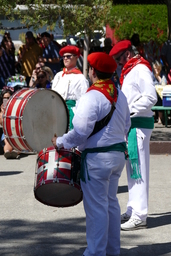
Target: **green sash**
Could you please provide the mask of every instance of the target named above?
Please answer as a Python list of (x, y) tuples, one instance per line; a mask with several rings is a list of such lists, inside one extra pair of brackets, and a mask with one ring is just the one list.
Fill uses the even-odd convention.
[(74, 113), (72, 108), (76, 105), (76, 101), (74, 100), (67, 100), (65, 101), (68, 108), (69, 114), (69, 129), (72, 130), (73, 128), (72, 119), (73, 121)]
[(90, 180), (89, 173), (88, 175), (88, 170), (86, 160), (86, 155), (89, 153), (97, 153), (102, 152), (117, 151), (124, 152), (125, 156), (126, 159), (127, 155), (127, 150), (126, 143), (124, 142), (120, 143), (119, 143), (104, 147), (91, 148), (87, 148), (82, 152), (81, 157), (81, 168), (80, 177), (82, 181), (86, 183), (85, 176), (85, 169), (87, 172), (88, 180)]
[(134, 117), (136, 118), (131, 118), (131, 127), (128, 136), (128, 151), (129, 159), (131, 166), (131, 178), (134, 179), (139, 179), (141, 178), (141, 174), (139, 169), (138, 154), (137, 142), (136, 129), (137, 128), (153, 129), (154, 127), (154, 118), (152, 117)]

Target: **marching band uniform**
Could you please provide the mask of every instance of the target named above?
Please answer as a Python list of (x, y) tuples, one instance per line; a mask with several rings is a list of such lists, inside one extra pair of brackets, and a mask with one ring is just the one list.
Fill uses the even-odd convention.
[[(128, 184), (129, 196), (126, 213), (121, 216), (121, 222), (127, 221), (121, 225), (121, 229), (126, 230), (134, 230), (134, 229), (146, 227), (146, 223), (148, 208), (149, 184), (149, 155), (150, 157), (149, 147), (150, 139), (154, 123), (153, 113), (150, 108), (156, 103), (157, 99), (155, 88), (153, 84), (152, 70), (149, 62), (144, 59), (139, 55), (134, 56), (129, 58), (124, 66), (123, 66), (120, 80), (122, 92), (123, 92), (127, 99), (131, 117), (131, 128), (128, 137), (128, 150), (129, 160), (126, 164)], [(118, 56), (119, 53), (121, 57), (123, 52), (129, 50), (131, 46), (131, 42), (128, 40), (124, 40), (117, 43), (112, 49), (110, 53), (110, 56)]]
[[(87, 93), (82, 96), (77, 105), (73, 121), (74, 129), (55, 140), (57, 147), (63, 147), (67, 149), (78, 146), (82, 153), (82, 158), (81, 185), (83, 192), (83, 201), (86, 214), (86, 227), (87, 247), (83, 256), (90, 256), (119, 255), (120, 251), (120, 208), (117, 197), (118, 181), (125, 163), (125, 153), (126, 149), (125, 138), (130, 126), (130, 115), (126, 99), (123, 93), (119, 89), (117, 94), (117, 90), (114, 84), (110, 79), (104, 80), (98, 80), (89, 88)], [(102, 53), (93, 53), (88, 56), (88, 63), (94, 68), (102, 72), (111, 73), (116, 69), (116, 63), (108, 54)], [(95, 134), (91, 136), (94, 128), (97, 121), (101, 120), (110, 112), (112, 103), (116, 108), (108, 124)]]
[[(52, 86), (52, 89), (60, 94), (66, 102), (69, 111), (70, 119), (70, 128), (73, 128), (72, 122), (74, 109), (77, 100), (79, 100), (82, 95), (85, 94), (89, 86), (89, 82), (78, 68), (74, 66), (68, 72), (67, 68), (64, 68), (63, 71), (58, 72), (54, 78)], [(64, 53), (71, 53), (77, 55), (75, 56), (79, 56), (80, 53), (78, 48), (74, 46), (67, 46), (63, 48), (62, 48), (59, 53), (62, 57)]]

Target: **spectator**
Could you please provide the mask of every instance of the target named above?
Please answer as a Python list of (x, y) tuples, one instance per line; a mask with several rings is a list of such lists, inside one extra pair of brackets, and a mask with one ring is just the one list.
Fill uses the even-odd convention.
[(167, 78), (165, 73), (162, 69), (162, 64), (158, 61), (156, 59), (156, 61), (152, 63), (153, 72), (154, 76), (154, 84), (165, 85), (167, 84)]
[(10, 77), (14, 75), (15, 75), (15, 57), (13, 53), (12, 46), (12, 42), (8, 37), (4, 36), (2, 42), (1, 41), (0, 62), (0, 66), (1, 82), (2, 80), (1, 86), (1, 90), (5, 85), (5, 80)]
[(33, 70), (31, 78), (29, 83), (29, 87), (34, 87), (34, 85), (37, 79), (37, 74), (44, 65), (44, 63), (42, 62), (38, 62), (36, 65), (34, 70)]
[(112, 47), (112, 42), (111, 38), (107, 37), (109, 38), (105, 38), (104, 42), (104, 46), (103, 51), (104, 52), (108, 54), (109, 54), (109, 53), (111, 50), (113, 46)]
[(59, 48), (52, 42), (50, 34), (47, 32), (43, 32), (41, 35), (42, 40), (45, 47), (43, 51), (43, 56), (39, 58), (39, 62), (44, 62), (46, 66), (48, 66), (52, 71), (54, 75), (58, 72), (61, 71), (61, 65), (59, 55)]
[[(162, 69), (162, 64), (157, 61), (155, 61), (152, 65), (154, 80), (154, 84), (157, 85), (166, 85), (167, 83), (167, 78), (165, 73)], [(155, 116), (156, 120), (158, 117), (158, 124), (164, 124), (164, 118), (163, 111), (155, 111)], [(162, 106), (162, 100), (157, 93), (158, 100), (156, 104), (154, 105), (158, 106)]]
[(138, 33), (134, 33), (131, 38), (132, 47), (133, 45), (135, 48), (134, 50), (136, 55), (138, 52), (143, 58), (144, 56), (144, 49), (143, 45), (140, 41), (139, 34)]
[(22, 45), (19, 49), (18, 55), (19, 53), (18, 60), (21, 64), (21, 75), (25, 76), (26, 78), (27, 85), (29, 85), (30, 79), (32, 75), (32, 73), (39, 58), (42, 54), (43, 53), (41, 48), (37, 43), (35, 38), (34, 37), (32, 32), (31, 31), (27, 31), (25, 36), (26, 44)]
[(35, 86), (37, 88), (43, 88), (50, 89), (51, 87), (51, 82), (53, 79), (53, 74), (52, 70), (48, 67), (45, 66), (41, 68), (37, 74), (37, 80)]
[(37, 42), (39, 46), (43, 49), (44, 49), (44, 45), (43, 45), (40, 33), (38, 33), (36, 39)]
[(171, 41), (169, 40), (167, 40), (163, 45), (161, 51), (161, 58), (165, 67), (166, 71), (167, 79), (167, 83), (170, 84), (171, 84)]
[(81, 71), (83, 74), (83, 64), (84, 58), (83, 57), (84, 45), (84, 41), (85, 40), (81, 39), (77, 41), (77, 45), (80, 51), (80, 55), (77, 61), (77, 66)]
[(51, 41), (58, 47), (59, 51), (62, 47), (54, 38), (54, 36), (51, 32), (50, 37), (51, 35)]
[(6, 31), (5, 30), (4, 37), (6, 37), (11, 41), (12, 45), (12, 50), (11, 50), (14, 56), (15, 56), (15, 47), (13, 42), (12, 41), (11, 37), (10, 32)]
[[(1, 137), (1, 146), (3, 149), (4, 157), (6, 157), (8, 159), (15, 159), (19, 158), (19, 153), (17, 151), (13, 150), (12, 146), (9, 144), (3, 133)], [(13, 92), (9, 89), (5, 89), (1, 92), (0, 99), (0, 125), (4, 124), (3, 123), (3, 116), (5, 107), (7, 103), (7, 102), (11, 96)]]

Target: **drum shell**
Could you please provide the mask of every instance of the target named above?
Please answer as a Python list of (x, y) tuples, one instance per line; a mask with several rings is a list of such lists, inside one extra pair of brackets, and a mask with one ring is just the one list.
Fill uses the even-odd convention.
[(80, 184), (80, 174), (81, 158), (81, 154), (77, 149), (71, 150), (67, 150), (63, 149), (57, 150), (53, 147), (49, 147), (41, 151), (38, 155), (36, 167), (35, 177), (34, 192), (35, 198), (42, 203), (50, 206), (61, 207), (67, 207), (75, 205), (79, 203), (82, 199), (82, 192)]

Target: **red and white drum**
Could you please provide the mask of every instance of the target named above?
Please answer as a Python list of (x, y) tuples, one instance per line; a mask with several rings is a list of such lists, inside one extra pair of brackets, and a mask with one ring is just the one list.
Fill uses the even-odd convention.
[(12, 147), (17, 150), (21, 152), (40, 152), (42, 149), (51, 145), (51, 140), (54, 135), (61, 136), (68, 131), (69, 117), (68, 110), (65, 102), (61, 96), (56, 92), (49, 89), (31, 89), (25, 88), (18, 91), (14, 94), (12, 96), (7, 103), (4, 113), (3, 120), (3, 129), (5, 136)]
[(82, 191), (80, 185), (80, 173), (81, 159), (81, 155), (79, 151), (75, 149), (71, 150), (62, 149), (58, 150), (54, 149), (54, 147), (48, 147), (50, 148), (43, 149), (38, 155), (36, 167), (35, 179), (34, 192), (35, 198), (42, 203), (50, 206), (61, 207), (66, 207), (75, 205), (79, 203), (82, 199)]

